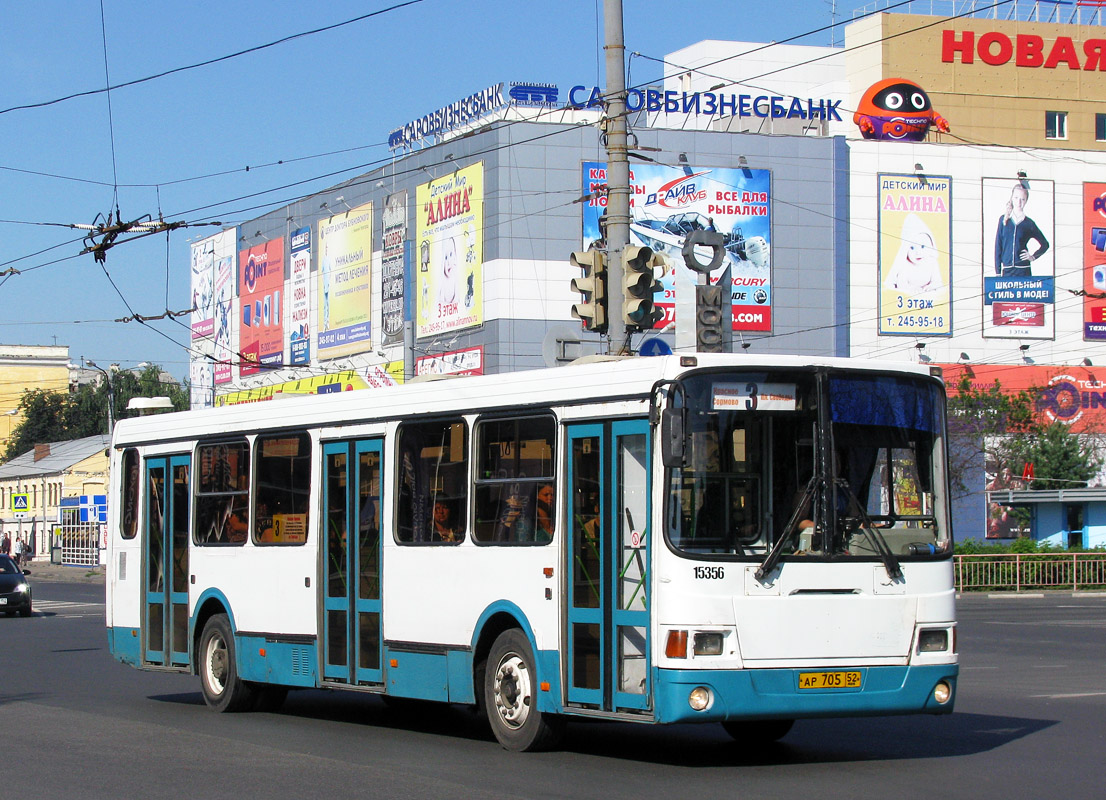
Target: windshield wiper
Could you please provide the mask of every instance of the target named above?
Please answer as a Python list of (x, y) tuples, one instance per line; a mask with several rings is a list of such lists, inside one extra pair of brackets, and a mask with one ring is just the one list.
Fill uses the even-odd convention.
[(756, 580), (761, 581), (774, 569), (782, 555), (783, 549), (796, 532), (803, 510), (807, 508), (807, 503), (814, 497), (817, 479), (813, 476), (808, 483), (801, 498), (794, 508), (790, 518), (782, 534), (755, 573)]
[(851, 504), (856, 509), (861, 529), (883, 561), (888, 576), (893, 580), (901, 579), (903, 574), (897, 558), (887, 543), (885, 538), (874, 524), (864, 508), (845, 480), (839, 478), (836, 482), (838, 488), (842, 490)]

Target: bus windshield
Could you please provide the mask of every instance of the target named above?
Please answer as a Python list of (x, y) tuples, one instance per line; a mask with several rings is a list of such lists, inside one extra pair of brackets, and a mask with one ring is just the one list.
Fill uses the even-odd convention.
[(684, 405), (683, 467), (668, 469), (667, 535), (672, 546), (686, 555), (746, 558), (770, 569), (778, 559), (792, 556), (834, 558), (856, 557), (882, 559), (894, 577), (902, 557), (940, 557), (952, 552), (946, 510), (944, 462), (944, 394), (938, 381), (923, 376), (822, 370), (792, 370), (696, 374), (685, 378), (672, 396)]

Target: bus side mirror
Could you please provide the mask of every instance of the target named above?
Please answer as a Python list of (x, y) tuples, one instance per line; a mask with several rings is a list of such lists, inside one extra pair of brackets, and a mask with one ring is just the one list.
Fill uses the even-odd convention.
[(660, 427), (660, 439), (661, 457), (663, 466), (673, 468), (683, 467), (685, 452), (685, 408), (669, 408), (663, 410), (661, 414)]

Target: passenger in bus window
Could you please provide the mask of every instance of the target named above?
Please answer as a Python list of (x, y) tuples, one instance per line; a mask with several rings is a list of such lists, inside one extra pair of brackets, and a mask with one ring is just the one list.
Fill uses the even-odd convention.
[(442, 500), (436, 500), (433, 509), (433, 518), (431, 536), (431, 541), (440, 542), (453, 542), (458, 541), (456, 529), (452, 517), (452, 512), (448, 504)]
[(505, 504), (505, 508), (497, 524), (495, 540), (499, 542), (515, 542), (522, 541), (521, 535), (525, 516), (530, 504), (530, 498), (526, 496), (519, 485), (515, 484), (508, 491)]
[(362, 492), (365, 497), (359, 513), (359, 529), (363, 537), (366, 533), (375, 533), (379, 531), (379, 524), (377, 518), (377, 497), (372, 494), (367, 494), (363, 488)]
[(239, 509), (230, 507), (224, 526), (225, 540), (234, 543), (245, 542), (248, 532), (248, 524)]
[(600, 532), (600, 506), (598, 493), (590, 492), (579, 518), (582, 522), (582, 530), (586, 541), (594, 547), (599, 538)]
[(551, 541), (554, 530), (554, 503), (555, 495), (554, 488), (551, 483), (541, 484), (537, 492), (533, 533), (532, 540), (543, 542)]
[(547, 542), (552, 539), (554, 526), (553, 512), (554, 490), (552, 484), (541, 484), (537, 490), (533, 504), (528, 493), (519, 486), (513, 487), (507, 501), (507, 510), (500, 522), (497, 540), (513, 542)]

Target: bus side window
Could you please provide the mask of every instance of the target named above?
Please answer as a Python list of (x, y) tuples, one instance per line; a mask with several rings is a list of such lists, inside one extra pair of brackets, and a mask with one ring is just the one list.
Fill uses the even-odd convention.
[(256, 542), (267, 544), (302, 544), (307, 541), (308, 521), (308, 506), (311, 472), (311, 442), (307, 433), (259, 436), (255, 443), (256, 454), (254, 512), (254, 537)]
[(556, 527), (555, 458), (556, 419), (548, 415), (481, 420), (476, 427), (474, 448), (477, 455), (474, 492), (475, 502), (474, 538), (479, 542), (493, 544), (542, 544), (552, 540)]
[(244, 441), (202, 444), (198, 448), (199, 473), (196, 482), (196, 510), (193, 537), (196, 544), (243, 544), (248, 538), (249, 492), (249, 444)]
[(140, 481), (140, 466), (137, 449), (130, 448), (124, 451), (122, 461), (123, 476), (121, 514), (121, 536), (125, 539), (132, 539), (136, 536), (138, 527), (138, 500)]
[(463, 541), (467, 528), (467, 425), (461, 418), (402, 424), (398, 436), (398, 478), (396, 540), (401, 543), (454, 544)]

